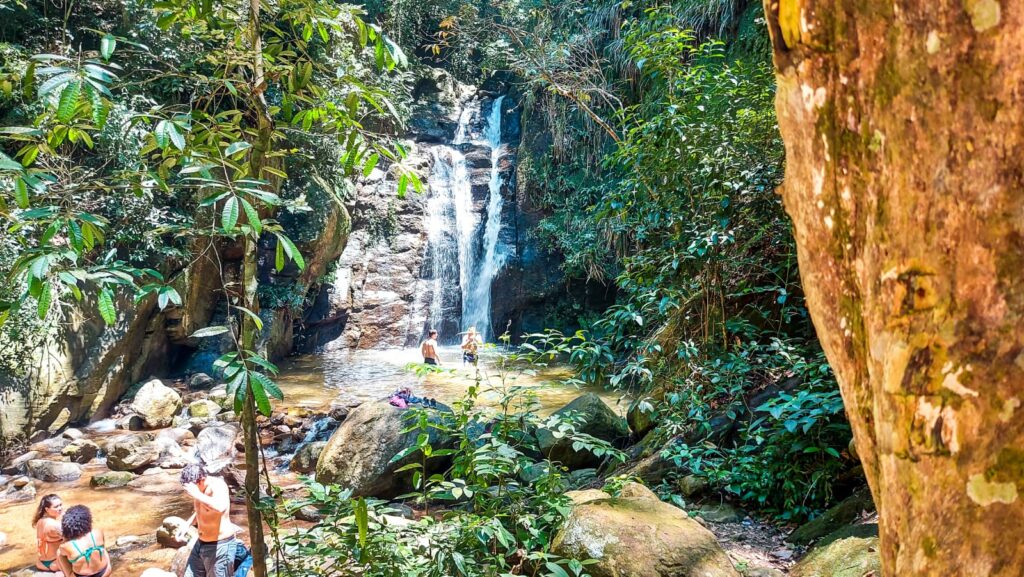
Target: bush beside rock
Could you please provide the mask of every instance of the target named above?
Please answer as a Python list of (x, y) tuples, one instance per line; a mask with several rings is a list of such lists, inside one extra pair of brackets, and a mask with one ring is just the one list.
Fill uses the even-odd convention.
[[(565, 416), (574, 412), (580, 419), (575, 432), (586, 434), (619, 445), (629, 437), (629, 431), (626, 422), (610, 408), (595, 393), (588, 393), (579, 397), (555, 412), (555, 416)], [(573, 448), (573, 440), (567, 436), (558, 438), (549, 430), (542, 429), (537, 432), (538, 443), (541, 450), (551, 460), (560, 462), (570, 469), (577, 469), (598, 466), (603, 459), (585, 450), (577, 451)]]

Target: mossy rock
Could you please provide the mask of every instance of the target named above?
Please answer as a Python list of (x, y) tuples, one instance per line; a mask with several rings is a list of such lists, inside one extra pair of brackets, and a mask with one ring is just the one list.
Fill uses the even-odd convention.
[(135, 474), (125, 471), (109, 471), (92, 476), (90, 480), (90, 486), (94, 488), (115, 488), (125, 486), (137, 477)]
[(866, 538), (849, 537), (837, 540), (827, 545), (814, 549), (791, 570), (791, 577), (862, 577), (869, 574), (881, 575), (881, 563), (878, 549), (879, 541), (878, 537)]
[(676, 507), (660, 501), (640, 485), (624, 487), (623, 492), (631, 497), (602, 499), (597, 491), (579, 492), (570, 495), (576, 504), (552, 542), (552, 551), (561, 556), (580, 560), (593, 559), (595, 563), (587, 566), (587, 572), (594, 577), (735, 577), (739, 576), (713, 534)]
[(797, 528), (787, 539), (794, 544), (805, 545), (810, 543), (834, 532), (858, 519), (863, 511), (874, 511), (875, 507), (869, 490), (866, 486), (827, 511), (819, 517)]

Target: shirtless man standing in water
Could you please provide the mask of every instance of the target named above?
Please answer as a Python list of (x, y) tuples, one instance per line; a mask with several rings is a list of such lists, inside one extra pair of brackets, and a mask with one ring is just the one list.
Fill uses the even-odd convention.
[(430, 330), (428, 334), (428, 339), (424, 340), (421, 346), (421, 352), (424, 359), (424, 363), (432, 365), (439, 366), (440, 362), (439, 356), (436, 349), (438, 345), (437, 340), (438, 332), (435, 330)]
[(194, 501), (195, 512), (188, 524), (195, 520), (198, 527), (199, 538), (190, 555), (184, 577), (231, 577), (235, 558), (236, 546), (235, 535), (239, 528), (230, 521), (230, 496), (228, 487), (221, 476), (208, 475), (202, 464), (190, 464), (182, 470), (180, 479), (185, 491)]

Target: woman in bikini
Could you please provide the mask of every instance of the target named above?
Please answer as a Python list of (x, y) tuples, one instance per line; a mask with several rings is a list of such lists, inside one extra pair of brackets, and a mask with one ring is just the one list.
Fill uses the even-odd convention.
[(83, 577), (107, 577), (111, 572), (110, 558), (105, 549), (105, 537), (103, 531), (92, 527), (92, 518), (90, 510), (85, 505), (75, 505), (65, 512), (61, 525), (65, 542), (60, 546), (61, 564), (68, 576)]
[(61, 519), (63, 511), (63, 505), (59, 496), (55, 494), (48, 494), (42, 498), (33, 519), (33, 525), (36, 530), (37, 538), (37, 550), (38, 556), (36, 568), (43, 572), (54, 572), (58, 576), (62, 575), (57, 560), (59, 547), (63, 540), (61, 525)]

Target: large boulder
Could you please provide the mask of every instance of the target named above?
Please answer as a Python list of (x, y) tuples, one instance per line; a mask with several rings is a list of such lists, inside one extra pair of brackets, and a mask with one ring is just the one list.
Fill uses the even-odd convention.
[[(553, 415), (567, 419), (573, 414), (578, 421), (574, 431), (619, 445), (628, 438), (629, 432), (626, 422), (610, 408), (595, 393), (588, 393), (576, 398)], [(573, 441), (568, 435), (556, 436), (560, 433), (545, 429), (540, 429), (537, 434), (540, 449), (551, 461), (558, 461), (571, 469), (594, 467), (599, 465), (603, 459), (584, 449), (578, 451), (573, 448)]]
[(212, 473), (218, 473), (233, 462), (236, 454), (235, 441), (238, 434), (238, 428), (228, 425), (212, 426), (205, 428), (197, 434), (196, 448), (197, 458), (204, 463), (208, 471)]
[(584, 499), (582, 493), (577, 494), (573, 508), (552, 544), (552, 551), (561, 556), (580, 560), (593, 559), (595, 563), (587, 566), (587, 572), (594, 577), (739, 577), (730, 560), (711, 532), (692, 519), (683, 511), (659, 500), (648, 490), (640, 485), (629, 484), (621, 491), (627, 496), (616, 498), (588, 498), (601, 496), (595, 492)]
[(20, 475), (25, 473), (27, 464), (29, 461), (40, 458), (43, 455), (38, 451), (31, 450), (14, 458), (4, 466), (0, 472), (7, 475)]
[[(393, 463), (392, 458), (404, 450), (414, 446), (420, 431), (414, 430), (402, 433), (409, 426), (403, 416), (409, 412), (392, 406), (387, 401), (366, 402), (352, 411), (326, 444), (319, 457), (316, 468), (316, 480), (321, 483), (335, 483), (352, 490), (353, 496), (369, 496), (389, 498), (412, 490), (411, 480), (412, 472), (395, 473), (398, 469), (421, 458), (416, 451)], [(432, 428), (430, 442), (435, 449), (441, 448), (441, 438)], [(431, 459), (431, 465), (442, 467), (441, 459)]]
[(73, 441), (68, 445), (62, 449), (61, 454), (73, 462), (83, 464), (88, 462), (95, 458), (99, 452), (99, 446), (93, 441), (84, 438), (80, 438)]
[(794, 566), (790, 573), (792, 577), (861, 577), (867, 575), (882, 575), (877, 537), (865, 538), (851, 537), (837, 540), (821, 547), (816, 548), (809, 553)]
[(114, 471), (136, 471), (144, 468), (158, 461), (161, 455), (160, 447), (155, 443), (149, 434), (120, 435), (110, 440), (106, 445), (107, 463), (108, 468)]
[(154, 379), (145, 383), (137, 392), (131, 404), (131, 409), (142, 418), (148, 428), (163, 428), (171, 425), (175, 416), (182, 410), (182, 398), (176, 391), (165, 385), (158, 379)]
[(74, 481), (81, 477), (83, 470), (82, 466), (76, 463), (57, 461), (53, 461), (37, 459), (28, 462), (27, 467), (29, 476), (42, 481), (55, 482)]

